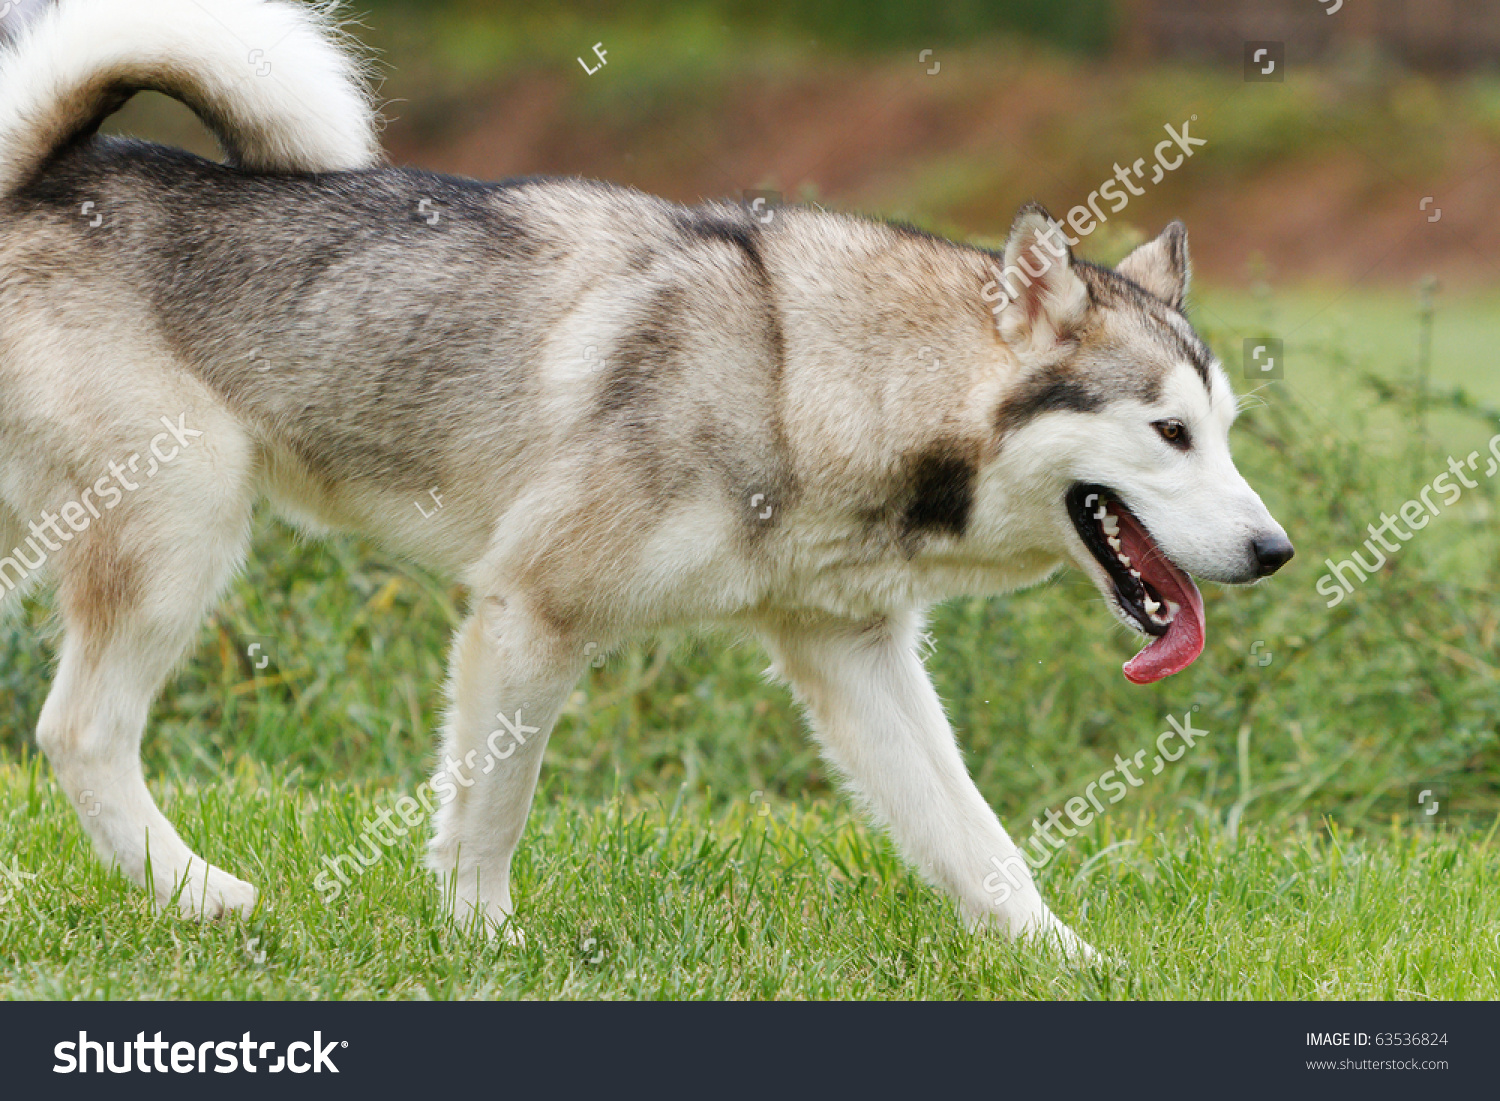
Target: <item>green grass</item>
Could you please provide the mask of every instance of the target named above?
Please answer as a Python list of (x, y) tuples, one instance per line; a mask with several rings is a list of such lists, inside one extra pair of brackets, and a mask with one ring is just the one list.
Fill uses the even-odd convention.
[(639, 27), (660, 34), (684, 20), (719, 28), (740, 38), (770, 32), (790, 38), (818, 41), (825, 48), (852, 50), (904, 48), (911, 42), (948, 46), (1011, 33), (1086, 54), (1099, 54), (1112, 44), (1117, 18), (1112, 0), (1076, 0), (1063, 6), (1043, 0), (952, 0), (942, 5), (915, 5), (902, 0), (807, 0), (795, 5), (770, 5), (743, 0), (555, 0), (543, 7), (517, 0), (366, 0), (350, 7), (371, 12), (374, 21), (480, 23), (524, 28), (533, 39), (555, 36), (562, 30), (581, 36), (604, 28)]
[[(1495, 997), (1499, 926), (1491, 829), (1500, 817), (1496, 478), (1469, 492), (1333, 612), (1314, 588), (1325, 557), (1345, 557), (1373, 522), (1496, 431), (1482, 406), (1500, 397), (1479, 364), (1498, 315), (1492, 298), (1440, 301), (1429, 373), (1435, 388), (1425, 434), (1400, 389), (1415, 371), (1416, 308), (1388, 295), (1319, 300), (1312, 293), (1280, 299), (1205, 294), (1199, 321), (1235, 371), (1241, 335), (1317, 313), (1290, 341), (1289, 385), (1266, 386), (1235, 428), (1236, 458), (1298, 543), (1299, 557), (1267, 585), (1206, 593), (1208, 649), (1191, 671), (1143, 689), (1125, 683), (1118, 665), (1135, 650), (1076, 572), (1026, 594), (949, 603), (933, 616), (930, 664), (980, 788), (1017, 835), (1191, 709), (1208, 736), (1064, 849), (1041, 873), (1043, 891), (1061, 915), (1121, 966), (1080, 970), (964, 931), (949, 905), (903, 869), (883, 838), (859, 825), (808, 743), (788, 695), (762, 678), (765, 657), (753, 643), (720, 634), (637, 642), (580, 681), (549, 746), (543, 792), (514, 873), (525, 949), (488, 946), (449, 926), (411, 835), (329, 906), (312, 886), (323, 858), (344, 850), (369, 816), (418, 786), (431, 764), (448, 634), (462, 613), (463, 594), (354, 540), (304, 544), (264, 520), (251, 561), (155, 710), (146, 748), (148, 774), (189, 843), (265, 893), (250, 923), (200, 926), (153, 914), (144, 896), (102, 871), (31, 740), (51, 671), (50, 606), (40, 599), (0, 630), (0, 858), (19, 882), (0, 905), (0, 997), (993, 997)], [(1445, 833), (1408, 832), (1410, 785), (1446, 783), (1453, 818)], [(257, 672), (245, 655), (254, 638), (272, 645), (275, 663)]]
[(1491, 841), (1393, 830), (1367, 840), (1256, 830), (1237, 836), (1179, 822), (1098, 825), (1066, 848), (1041, 877), (1063, 915), (1114, 956), (1109, 964), (1075, 968), (1048, 954), (964, 931), (948, 906), (901, 866), (888, 845), (827, 804), (740, 803), (715, 812), (693, 799), (670, 807), (616, 799), (594, 806), (544, 797), (516, 867), (525, 947), (490, 943), (443, 920), (439, 888), (421, 870), (418, 843), (408, 836), (329, 905), (310, 887), (323, 855), (342, 849), (388, 800), (367, 786), (307, 790), (285, 772), (246, 768), (206, 788), (172, 791), (166, 801), (192, 843), (268, 889), (253, 917), (201, 927), (152, 912), (146, 898), (91, 862), (67, 806), (39, 768), (12, 765), (0, 770), (3, 848), (26, 873), (0, 886), (1, 998), (760, 998), (1500, 998), (1500, 899), (1492, 889), (1500, 857)]

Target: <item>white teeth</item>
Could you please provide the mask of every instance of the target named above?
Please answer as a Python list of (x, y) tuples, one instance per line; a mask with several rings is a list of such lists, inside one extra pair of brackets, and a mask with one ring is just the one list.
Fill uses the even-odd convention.
[(1119, 560), (1127, 569), (1131, 569), (1131, 559), (1127, 556), (1120, 554), (1118, 556)]
[(1107, 535), (1112, 536), (1117, 535), (1119, 531), (1119, 521), (1113, 514), (1107, 514), (1100, 523)]
[(1141, 574), (1136, 570), (1132, 568), (1129, 572), (1132, 577), (1138, 580), (1142, 579), (1141, 578)]
[(1164, 602), (1165, 606), (1165, 613), (1162, 612), (1163, 604), (1156, 601), (1147, 594), (1143, 596), (1143, 606), (1152, 621), (1161, 626), (1169, 626), (1174, 619), (1179, 606), (1170, 600)]
[(1121, 541), (1112, 535), (1106, 538), (1108, 544), (1117, 554), (1121, 551), (1122, 547)]

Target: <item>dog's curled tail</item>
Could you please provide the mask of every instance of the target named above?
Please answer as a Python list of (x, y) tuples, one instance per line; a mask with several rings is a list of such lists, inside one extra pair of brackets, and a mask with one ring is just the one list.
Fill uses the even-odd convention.
[(343, 48), (329, 2), (311, 6), (283, 0), (0, 0), (0, 195), (11, 193), (39, 172), (56, 152), (91, 133), (136, 91), (157, 90), (188, 105), (214, 133), (231, 163), (251, 170), (293, 172), (327, 171), (365, 167), (380, 160), (376, 120), (359, 60)]

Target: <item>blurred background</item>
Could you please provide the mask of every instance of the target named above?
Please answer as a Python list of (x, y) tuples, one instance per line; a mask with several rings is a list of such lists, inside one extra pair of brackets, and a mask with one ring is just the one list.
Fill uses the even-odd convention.
[[(1347, 558), (1377, 521), (1500, 430), (1500, 226), (1500, 0), (891, 0), (526, 2), (363, 0), (356, 35), (370, 50), (387, 113), (386, 145), (394, 162), (486, 178), (552, 172), (605, 178), (686, 202), (762, 189), (839, 209), (903, 219), (950, 236), (997, 245), (1019, 204), (1036, 198), (1060, 215), (1185, 125), (1203, 145), (1081, 244), (1081, 255), (1109, 262), (1177, 216), (1187, 222), (1198, 279), (1189, 311), (1251, 402), (1234, 433), (1239, 463), (1292, 534), (1300, 554), (1274, 581), (1249, 591), (1208, 592), (1209, 648), (1194, 670), (1143, 690), (1125, 684), (1117, 667), (1136, 647), (1114, 627), (1089, 584), (1073, 571), (1036, 593), (945, 606), (935, 618), (932, 665), (982, 788), (1005, 814), (1040, 815), (1196, 703), (1214, 739), (1131, 804), (1144, 813), (1369, 825), (1403, 815), (1414, 784), (1450, 784), (1455, 815), (1484, 825), (1500, 810), (1496, 482), (1483, 480), (1334, 610), (1313, 589), (1328, 560)], [(411, 787), (427, 767), (439, 718), (444, 647), (464, 595), (357, 541), (305, 544), (265, 519), (252, 563), (158, 711), (148, 750), (154, 771), (211, 778), (247, 759), (317, 778)], [(585, 797), (689, 789), (712, 801), (832, 790), (786, 694), (760, 680), (764, 660), (752, 643), (680, 636), (630, 647), (582, 681), (548, 752), (547, 784)], [(46, 604), (36, 601), (10, 634), (0, 678), (1, 742), (24, 756), (47, 679)], [(157, 97), (140, 96), (111, 126), (213, 153), (191, 116)], [(277, 652), (270, 672), (245, 661), (252, 638)], [(1251, 345), (1277, 340), (1276, 368), (1250, 362)]]
[[(388, 108), (387, 144), (394, 161), (485, 178), (537, 173), (596, 175), (686, 202), (755, 188), (915, 221), (961, 236), (998, 235), (1019, 203), (1033, 197), (1062, 210), (1082, 200), (1119, 164), (1149, 155), (1162, 130), (1198, 114), (1193, 134), (1210, 142), (1193, 164), (1130, 205), (1129, 221), (1153, 229), (1175, 215), (1189, 223), (1197, 268), (1216, 284), (1247, 286), (1259, 277), (1403, 285), (1433, 270), (1464, 286), (1494, 280), (1500, 228), (1491, 216), (1500, 198), (1500, 174), (1492, 169), (1500, 137), (1500, 0), (948, 0), (812, 0), (788, 5), (746, 0), (578, 0), (541, 4), (513, 0), (358, 0), (365, 26), (355, 32), (372, 49)], [(1246, 82), (1242, 57), (1245, 42), (1282, 43), (1281, 71), (1265, 82)], [(145, 96), (125, 122), (161, 123)], [(178, 114), (182, 141), (196, 137)]]

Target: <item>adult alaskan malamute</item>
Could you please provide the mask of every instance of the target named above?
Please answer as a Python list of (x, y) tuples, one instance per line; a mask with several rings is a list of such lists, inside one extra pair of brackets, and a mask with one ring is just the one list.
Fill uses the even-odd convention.
[[(454, 642), (431, 868), (456, 881), (454, 912), (510, 929), (510, 871), (555, 715), (590, 658), (629, 636), (674, 624), (727, 623), (755, 631), (806, 708), (825, 754), (926, 876), (954, 896), (967, 920), (1089, 951), (1043, 904), (1011, 840), (970, 779), (916, 648), (926, 608), (943, 598), (1029, 586), (1070, 561), (1093, 578), (1120, 620), (1151, 641), (1124, 669), (1139, 684), (1183, 670), (1204, 647), (1202, 602), (1191, 576), (1244, 583), (1272, 573), (1293, 554), (1286, 536), (1232, 464), (1226, 436), (1237, 407), (1222, 369), (1181, 313), (1189, 269), (1185, 231), (1176, 222), (1112, 270), (1073, 260), (1063, 229), (1035, 205), (1019, 213), (1002, 254), (952, 243), (908, 228), (807, 208), (684, 207), (610, 184), (540, 178), (488, 184), (383, 166), (362, 78), (321, 10), (278, 0), (34, 0), (7, 6), (0, 83), (0, 588), (8, 602), (45, 573), (55, 581), (66, 636), (36, 736), (101, 856), (189, 914), (250, 910), (256, 891), (190, 851), (153, 803), (138, 758), (149, 705), (245, 552), (253, 504), (263, 495), (303, 527), (360, 531), (468, 585), (473, 609)], [(138, 89), (158, 89), (190, 105), (222, 141), (227, 164), (97, 133), (100, 122)], [(1016, 890), (995, 890), (995, 867), (1021, 868)]]

